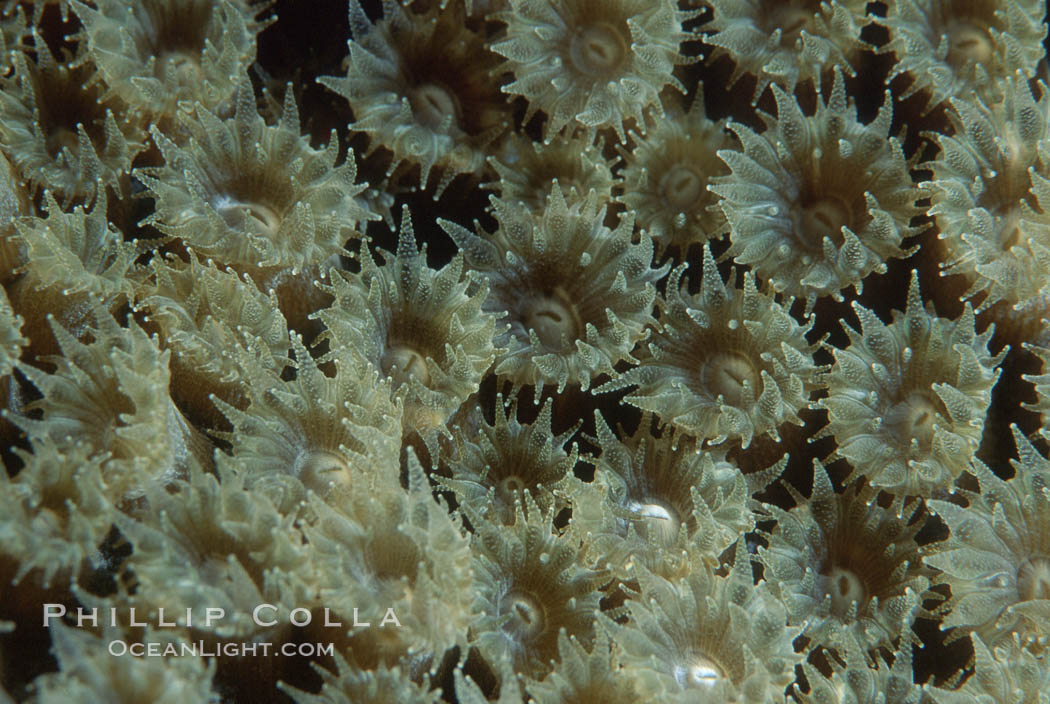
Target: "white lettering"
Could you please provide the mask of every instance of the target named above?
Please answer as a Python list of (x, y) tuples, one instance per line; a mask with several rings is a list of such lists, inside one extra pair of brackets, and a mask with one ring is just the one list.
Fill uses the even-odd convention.
[(388, 608), (380, 624), (381, 627), (387, 625), (391, 623), (395, 624), (397, 627), (401, 627), (401, 624), (394, 612), (393, 608)]
[(211, 627), (213, 620), (217, 619), (220, 620), (224, 618), (225, 614), (225, 610), (220, 607), (209, 607), (205, 609), (205, 628)]
[(130, 618), (129, 627), (146, 627), (148, 624), (144, 622), (141, 623), (136, 621), (136, 611), (135, 606), (129, 609), (130, 614)]
[(97, 609), (92, 608), (86, 613), (82, 608), (78, 607), (77, 612), (77, 627), (83, 627), (85, 622), (90, 622), (91, 627), (97, 627)]
[(275, 618), (269, 621), (261, 621), (260, 612), (264, 609), (269, 609), (275, 611), (276, 613), (277, 607), (271, 604), (263, 604), (256, 606), (252, 613), (252, 618), (254, 623), (259, 626), (266, 627), (277, 625), (277, 619)]
[(59, 604), (47, 603), (49, 604), (44, 604), (43, 625), (47, 629), (49, 626), (49, 622), (51, 618), (61, 618), (66, 612), (66, 606)]
[[(312, 619), (310, 611), (305, 608), (300, 607), (292, 610), (290, 613), (289, 618), (292, 624), (300, 627), (309, 625)], [(305, 614), (305, 620), (301, 622), (296, 620), (296, 614), (301, 612)]]
[(164, 608), (161, 606), (158, 610), (158, 621), (157, 623), (158, 627), (175, 627), (177, 624), (174, 622), (166, 622), (164, 619)]
[(329, 619), (331, 619), (330, 609), (326, 606), (324, 609), (324, 627), (342, 627), (343, 624), (339, 621), (333, 622)]

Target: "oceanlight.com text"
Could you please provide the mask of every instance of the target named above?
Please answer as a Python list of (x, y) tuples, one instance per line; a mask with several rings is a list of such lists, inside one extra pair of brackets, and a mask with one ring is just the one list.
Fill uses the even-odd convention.
[(203, 641), (191, 642), (128, 642), (117, 639), (108, 643), (108, 651), (112, 656), (153, 657), (220, 657), (312, 657), (328, 655), (334, 655), (334, 643), (295, 643), (245, 642), (207, 643)]

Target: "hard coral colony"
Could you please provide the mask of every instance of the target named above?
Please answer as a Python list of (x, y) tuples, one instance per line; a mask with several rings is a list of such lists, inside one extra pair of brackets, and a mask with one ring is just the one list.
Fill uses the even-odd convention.
[(1050, 659), (1050, 100), (1045, 4), (1030, 0), (355, 0), (2, 0), (0, 21), (0, 702), (570, 702), (1048, 702)]

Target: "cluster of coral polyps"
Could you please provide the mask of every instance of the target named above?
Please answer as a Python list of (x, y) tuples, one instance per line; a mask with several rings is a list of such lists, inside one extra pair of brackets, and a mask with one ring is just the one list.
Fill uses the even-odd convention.
[(1032, 0), (0, 0), (0, 702), (663, 703), (1049, 704), (1050, 662), (1050, 100), (1045, 3)]

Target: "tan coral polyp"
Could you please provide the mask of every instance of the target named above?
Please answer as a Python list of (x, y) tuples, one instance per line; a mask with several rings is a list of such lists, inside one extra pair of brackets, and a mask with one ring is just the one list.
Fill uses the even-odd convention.
[(350, 468), (344, 459), (335, 453), (324, 451), (314, 451), (306, 454), (302, 459), (298, 474), (299, 478), (307, 488), (317, 492), (323, 496), (333, 489), (340, 487), (348, 487), (352, 484)]
[(189, 87), (197, 86), (203, 81), (204, 75), (199, 62), (199, 51), (195, 52), (176, 50), (164, 52), (157, 57), (154, 69), (154, 77), (163, 82), (169, 74), (174, 76), (177, 85)]
[(247, 221), (255, 223), (259, 230), (271, 236), (276, 236), (280, 230), (282, 219), (276, 210), (266, 204), (237, 200), (231, 197), (219, 198), (213, 206), (229, 227), (236, 227), (240, 225), (240, 218), (242, 214)]
[(1021, 208), (1019, 204), (1004, 207), (998, 214), (999, 218), (998, 241), (1000, 251), (1008, 252), (1017, 246), (1022, 246), (1026, 245), (1024, 234), (1021, 228)]
[(764, 18), (769, 31), (781, 29), (780, 44), (783, 49), (793, 49), (800, 36), (802, 31), (810, 26), (815, 16), (820, 11), (819, 2), (803, 2), (801, 6), (797, 3), (786, 0), (775, 0), (771, 3), (765, 3), (759, 15), (760, 20)]
[(62, 66), (41, 69), (42, 64), (36, 63), (30, 76), (35, 84), (33, 99), (39, 112), (39, 124), (45, 137), (44, 146), (49, 156), (55, 160), (66, 147), (73, 155), (80, 156), (78, 128), (82, 127), (95, 147), (101, 151), (107, 137), (102, 127), (106, 111), (101, 88), (90, 81), (91, 75), (87, 69)]
[(449, 117), (453, 117), (452, 124), (457, 125), (461, 118), (461, 110), (459, 101), (453, 92), (438, 83), (429, 82), (420, 85), (412, 89), (409, 94), (409, 99), (413, 114), (419, 123), (429, 128), (440, 128)]
[(570, 342), (581, 337), (583, 325), (575, 304), (564, 289), (557, 287), (549, 293), (535, 295), (525, 308), (522, 322), (526, 328), (534, 331), (543, 345), (549, 349), (563, 349), (563, 337)]
[(641, 516), (643, 520), (636, 523), (636, 529), (642, 536), (653, 540), (657, 543), (664, 546), (671, 546), (677, 537), (681, 525), (681, 521), (676, 510), (664, 501), (647, 497), (639, 502), (632, 501), (628, 505), (629, 509)]
[(1021, 601), (1046, 600), (1050, 599), (1050, 557), (1041, 555), (1031, 557), (1023, 562), (1018, 571), (1017, 576), (1018, 591)]
[(760, 375), (751, 361), (746, 356), (736, 352), (715, 352), (704, 364), (701, 371), (701, 378), (704, 388), (715, 397), (722, 396), (729, 405), (742, 408), (745, 400), (745, 388), (750, 389), (750, 393), (756, 395), (760, 378)]
[(864, 582), (858, 574), (852, 570), (841, 566), (836, 566), (831, 568), (828, 578), (828, 594), (831, 599), (831, 611), (840, 618), (845, 618), (849, 613), (851, 606), (855, 603), (860, 606), (866, 605), (868, 598), (868, 591)]
[(695, 689), (708, 690), (713, 689), (722, 681), (726, 680), (726, 675), (722, 668), (713, 660), (702, 654), (695, 656), (691, 665), (676, 667), (673, 674), (679, 685), (686, 689)]
[(516, 642), (529, 642), (543, 633), (546, 627), (546, 615), (542, 603), (530, 594), (517, 591), (511, 591), (502, 599), (500, 612), (509, 616), (503, 627)]
[(527, 487), (525, 482), (518, 474), (513, 474), (505, 477), (500, 480), (497, 486), (497, 493), (501, 499), (507, 503), (512, 505), (516, 500), (520, 500), (522, 493)]
[(45, 147), (49, 155), (53, 158), (57, 157), (64, 149), (68, 149), (72, 154), (77, 154), (79, 145), (77, 133), (68, 127), (58, 126), (53, 129), (48, 131), (45, 142)]
[(380, 361), (383, 372), (390, 376), (414, 377), (421, 383), (425, 385), (430, 382), (430, 374), (427, 368), (424, 355), (410, 345), (395, 343), (390, 346), (383, 355)]
[(957, 19), (950, 22), (945, 30), (949, 40), (949, 48), (946, 61), (952, 66), (958, 68), (963, 66), (970, 62), (980, 65), (986, 65), (994, 59), (995, 46), (990, 36), (986, 25), (972, 19)]
[(704, 177), (691, 166), (684, 164), (675, 164), (665, 173), (661, 180), (660, 191), (665, 201), (673, 207), (682, 210), (692, 209), (706, 194)]
[(947, 413), (939, 399), (930, 392), (916, 391), (909, 394), (901, 401), (894, 405), (885, 413), (883, 421), (886, 427), (895, 434), (902, 445), (910, 445), (913, 440), (917, 441), (919, 448), (923, 453), (931, 452), (935, 426), (941, 417), (946, 417)]
[(609, 23), (600, 21), (581, 26), (576, 29), (570, 41), (569, 52), (572, 64), (581, 73), (602, 75), (614, 72), (623, 62), (628, 52), (628, 47), (622, 32)]
[(365, 550), (367, 562), (375, 577), (394, 589), (398, 594), (398, 598), (410, 597), (419, 573), (419, 568), (423, 555), (418, 544), (409, 536), (397, 530), (384, 530), (379, 539), (369, 543)]
[(852, 227), (852, 210), (840, 197), (833, 195), (828, 195), (801, 205), (796, 236), (801, 245), (811, 250), (821, 251), (824, 237), (830, 237), (837, 245), (841, 245), (843, 238), (841, 232), (843, 226)]

